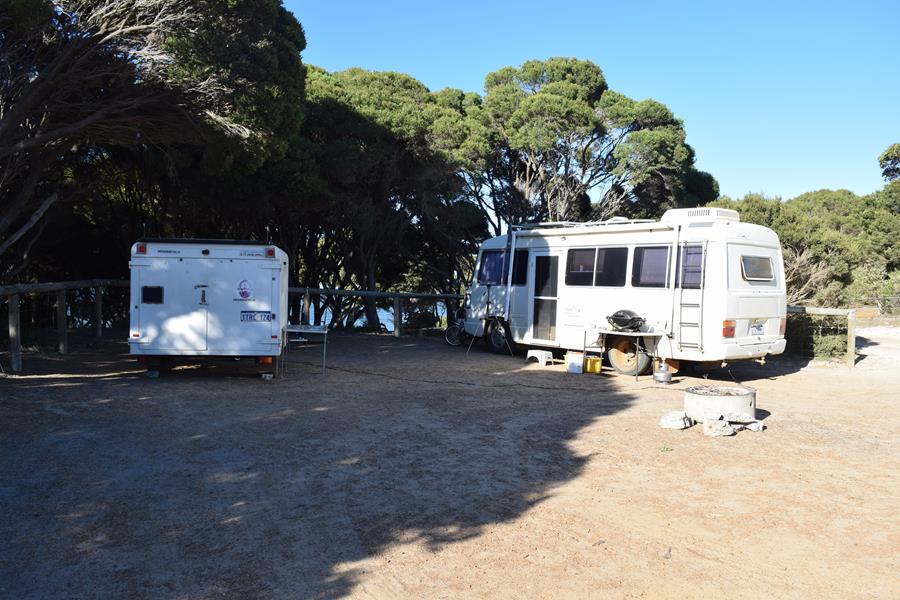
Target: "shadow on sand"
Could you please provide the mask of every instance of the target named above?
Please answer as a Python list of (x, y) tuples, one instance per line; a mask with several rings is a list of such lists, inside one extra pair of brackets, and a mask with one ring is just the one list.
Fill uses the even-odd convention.
[[(482, 535), (489, 525), (513, 521), (581, 473), (587, 458), (575, 454), (568, 443), (593, 420), (616, 414), (633, 402), (605, 377), (571, 378), (560, 372), (523, 368), (520, 359), (449, 348), (431, 339), (394, 339), (381, 336), (337, 336), (329, 345), (328, 376), (318, 374), (318, 353), (293, 353), (287, 378), (269, 384), (247, 376), (212, 376), (208, 369), (178, 370), (159, 379), (142, 378), (132, 361), (108, 356), (123, 349), (110, 345), (107, 354), (72, 355), (61, 362), (36, 364), (38, 376), (0, 381), (0, 465), (3, 548), (0, 552), (0, 587), (8, 597), (27, 598), (89, 595), (131, 597), (337, 598), (353, 592), (373, 559), (397, 544), (422, 544), (431, 552)], [(71, 375), (40, 377), (53, 369)]]

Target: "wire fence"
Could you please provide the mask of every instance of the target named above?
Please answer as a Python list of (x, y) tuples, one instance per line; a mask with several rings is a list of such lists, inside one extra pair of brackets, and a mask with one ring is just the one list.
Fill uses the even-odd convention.
[(786, 353), (798, 356), (821, 359), (838, 358), (845, 357), (847, 350), (847, 341), (849, 330), (847, 316), (829, 315), (789, 314), (785, 333), (786, 343)]

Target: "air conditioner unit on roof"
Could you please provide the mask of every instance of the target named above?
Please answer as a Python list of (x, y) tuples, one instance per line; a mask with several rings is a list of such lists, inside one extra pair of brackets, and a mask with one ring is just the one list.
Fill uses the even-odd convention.
[(736, 210), (714, 207), (699, 207), (697, 208), (671, 209), (665, 212), (660, 221), (663, 223), (707, 222), (712, 221), (731, 221), (740, 222), (740, 214)]

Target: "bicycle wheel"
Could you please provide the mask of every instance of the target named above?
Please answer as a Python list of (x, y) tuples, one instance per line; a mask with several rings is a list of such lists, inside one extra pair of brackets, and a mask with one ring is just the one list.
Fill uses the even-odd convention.
[(444, 331), (444, 338), (446, 343), (451, 346), (460, 346), (463, 342), (465, 333), (459, 324), (454, 324), (447, 327)]

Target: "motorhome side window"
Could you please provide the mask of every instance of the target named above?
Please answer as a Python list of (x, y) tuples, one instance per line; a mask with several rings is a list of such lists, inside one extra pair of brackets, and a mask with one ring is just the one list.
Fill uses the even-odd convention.
[[(505, 284), (508, 264), (505, 258), (506, 252), (502, 250), (483, 250), (478, 273), (478, 284), (495, 285)], [(525, 285), (527, 280), (528, 250), (515, 250), (514, 257), (512, 285)]]
[(163, 304), (164, 292), (163, 287), (159, 286), (143, 286), (141, 289), (141, 302), (144, 304)]
[(566, 270), (566, 285), (573, 286), (590, 286), (621, 287), (625, 285), (628, 248), (615, 248), (574, 249), (568, 250)]
[(741, 255), (741, 262), (742, 272), (743, 278), (747, 281), (774, 281), (774, 273), (771, 258), (767, 257)]
[(571, 286), (589, 286), (593, 284), (596, 249), (570, 249), (567, 256), (565, 284)]
[(529, 250), (516, 250), (514, 254), (512, 285), (525, 285), (527, 282), (528, 254)]
[(652, 247), (635, 247), (632, 274), (632, 287), (666, 287), (668, 266), (668, 246), (656, 246)]
[(618, 287), (625, 287), (626, 276), (628, 249), (624, 247), (619, 248), (598, 248), (594, 284), (595, 286)]

